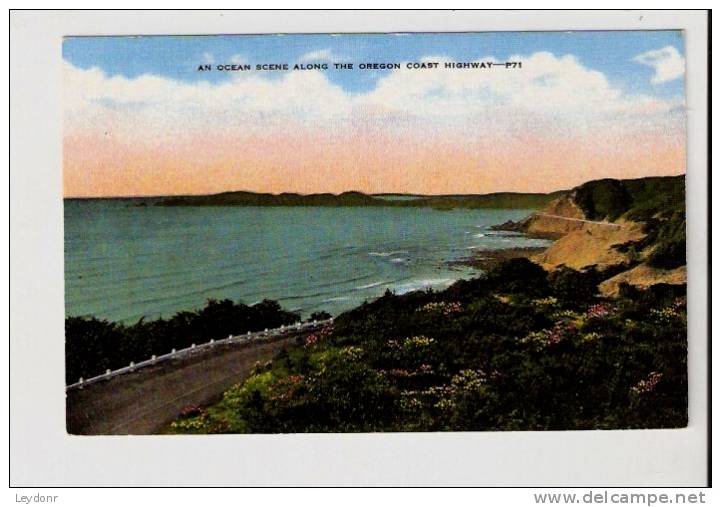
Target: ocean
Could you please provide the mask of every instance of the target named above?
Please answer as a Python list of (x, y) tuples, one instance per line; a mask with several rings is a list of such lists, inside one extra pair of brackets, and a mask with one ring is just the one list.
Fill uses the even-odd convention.
[(142, 318), (170, 317), (178, 311), (202, 308), (207, 299), (230, 299), (250, 304), (266, 299), (277, 300), (284, 308), (302, 313), (303, 318), (320, 309), (335, 315), (383, 294), (386, 289), (399, 293), (430, 287), (441, 289), (460, 279), (478, 275), (479, 270), (454, 263), (474, 254), (475, 250), (548, 245), (548, 241), (528, 238), (519, 234), (489, 230), (491, 225), (526, 217), (532, 210), (460, 209), (445, 211), (428, 208), (360, 207), (179, 207), (137, 206), (138, 201), (121, 199), (105, 200), (66, 200), (65, 205), (65, 299), (66, 316), (90, 316), (129, 323)]

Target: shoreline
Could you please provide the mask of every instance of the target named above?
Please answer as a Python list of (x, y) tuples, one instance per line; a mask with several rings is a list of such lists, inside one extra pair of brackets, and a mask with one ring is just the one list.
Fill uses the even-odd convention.
[(507, 248), (494, 250), (479, 250), (469, 257), (455, 261), (450, 262), (449, 265), (462, 265), (480, 269), (487, 271), (504, 262), (516, 258), (529, 258), (546, 251), (548, 247), (511, 247)]

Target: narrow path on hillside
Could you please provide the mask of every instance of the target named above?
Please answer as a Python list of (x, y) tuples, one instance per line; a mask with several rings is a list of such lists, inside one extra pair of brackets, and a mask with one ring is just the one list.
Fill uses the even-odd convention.
[(614, 227), (619, 228), (623, 228), (622, 225), (609, 222), (601, 221), (596, 221), (566, 217), (558, 215), (551, 214), (540, 212), (536, 212), (535, 215), (540, 216), (571, 221), (600, 225)]

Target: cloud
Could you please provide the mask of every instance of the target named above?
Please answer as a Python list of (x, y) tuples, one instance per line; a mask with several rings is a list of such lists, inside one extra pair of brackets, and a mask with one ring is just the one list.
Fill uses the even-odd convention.
[[(602, 72), (586, 67), (573, 56), (539, 52), (510, 58), (523, 61), (523, 69), (454, 69), (443, 66), (452, 60), (439, 54), (422, 60), (439, 62), (436, 70), (395, 69), (378, 79), (373, 89), (363, 93), (347, 91), (330, 81), (323, 71), (308, 70), (269, 75), (257, 72), (241, 73), (219, 82), (189, 82), (148, 74), (130, 78), (108, 75), (99, 68), (82, 69), (63, 62), (66, 193), (73, 195), (164, 192), (200, 192), (247, 188), (305, 191), (361, 189), (436, 192), (508, 190), (511, 183), (517, 191), (565, 188), (595, 177), (631, 177), (652, 174), (658, 167), (677, 166), (683, 171), (684, 121), (683, 97), (667, 98), (627, 93), (612, 84)], [(491, 55), (478, 61), (496, 61)]]
[(243, 55), (239, 54), (234, 54), (230, 59), (230, 63), (238, 65), (240, 65), (248, 63), (248, 61)]
[[(65, 108), (68, 128), (89, 128), (88, 115), (98, 118), (108, 114), (121, 115), (122, 107), (133, 108), (127, 119), (141, 125), (145, 122), (159, 122), (159, 129), (192, 129), (194, 124), (206, 129), (206, 118), (212, 118), (219, 126), (224, 120), (235, 126), (241, 117), (246, 129), (298, 125), (321, 129), (362, 124), (381, 129), (413, 129), (423, 132), (429, 125), (462, 130), (472, 123), (476, 132), (488, 129), (490, 133), (517, 129), (524, 124), (553, 125), (555, 129), (593, 128), (601, 122), (650, 125), (666, 122), (683, 108), (683, 98), (663, 99), (646, 95), (628, 95), (612, 85), (603, 73), (583, 66), (573, 55), (556, 56), (546, 51), (526, 56), (515, 55), (510, 59), (523, 61), (523, 70), (499, 68), (485, 69), (445, 69), (446, 57), (430, 56), (422, 60), (440, 62), (436, 70), (409, 70), (405, 65), (380, 78), (373, 89), (365, 93), (349, 93), (330, 81), (322, 71), (294, 71), (270, 79), (259, 73), (236, 76), (220, 83), (198, 82), (190, 83), (152, 75), (144, 75), (131, 79), (120, 76), (108, 76), (98, 68), (84, 70), (65, 63)], [(478, 60), (483, 62), (496, 61), (491, 56)]]
[(203, 63), (208, 64), (213, 64), (215, 60), (213, 54), (209, 52), (204, 52), (202, 56)]
[(633, 61), (653, 68), (655, 72), (651, 83), (659, 84), (677, 79), (683, 76), (685, 72), (685, 59), (674, 46), (666, 46), (664, 48), (648, 51), (634, 57)]
[(308, 52), (302, 55), (298, 58), (298, 62), (301, 63), (325, 61), (329, 60), (333, 58), (333, 53), (331, 49), (327, 48), (325, 49), (321, 49)]

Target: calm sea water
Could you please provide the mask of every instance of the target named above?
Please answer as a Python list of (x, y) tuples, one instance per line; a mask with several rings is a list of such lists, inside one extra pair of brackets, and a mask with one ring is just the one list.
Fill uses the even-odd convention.
[(65, 200), (65, 247), (66, 315), (87, 315), (127, 322), (143, 318), (168, 317), (180, 310), (201, 308), (208, 298), (226, 298), (251, 304), (267, 298), (279, 301), (286, 308), (299, 311), (305, 316), (321, 309), (335, 315), (382, 294), (388, 288), (399, 293), (427, 287), (442, 288), (458, 279), (477, 275), (477, 270), (448, 263), (473, 255), (473, 250), (546, 245), (545, 241), (488, 230), (491, 225), (527, 216), (531, 210), (461, 210), (443, 211), (422, 208), (226, 207), (138, 207), (128, 200)]

